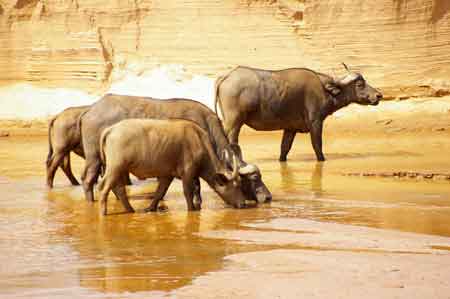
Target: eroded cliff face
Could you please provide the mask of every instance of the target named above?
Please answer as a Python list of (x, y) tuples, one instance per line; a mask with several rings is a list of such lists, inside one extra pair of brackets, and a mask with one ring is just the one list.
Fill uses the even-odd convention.
[(344, 61), (357, 66), (382, 86), (423, 86), (428, 84), (441, 85), (446, 81), (450, 81), (450, 0), (392, 0), (370, 1), (336, 0), (316, 0), (306, 7), (304, 27), (299, 33), (304, 36), (307, 52), (317, 57), (328, 66)]
[(178, 1), (174, 0), (0, 0), (0, 83), (29, 82), (50, 87), (68, 87), (93, 91), (105, 90), (123, 70), (138, 74), (161, 65), (172, 63), (184, 65), (189, 72), (213, 77), (229, 68), (239, 64), (273, 69), (297, 66), (305, 66), (338, 75), (342, 73), (340, 62), (344, 61), (353, 68), (361, 71), (376, 85), (386, 88), (405, 86), (447, 85), (450, 78), (450, 0), (391, 0), (369, 1), (341, 0), (202, 0)]
[(4, 13), (0, 17), (1, 26), (0, 39), (1, 46), (0, 53), (0, 67), (3, 71), (0, 75), (0, 80), (4, 82), (29, 81), (51, 86), (85, 88), (95, 88), (109, 80), (115, 58), (115, 46), (110, 38), (115, 35), (120, 41), (120, 50), (134, 53), (138, 46), (141, 17), (147, 13), (150, 5), (149, 1), (99, 1), (71, 0), (67, 1), (49, 0), (16, 0), (14, 1), (0, 1)]

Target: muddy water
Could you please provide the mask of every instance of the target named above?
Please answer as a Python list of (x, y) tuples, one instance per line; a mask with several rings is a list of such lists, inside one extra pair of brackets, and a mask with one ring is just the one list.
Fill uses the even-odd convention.
[[(328, 162), (316, 163), (308, 142), (303, 139), (297, 141), (287, 163), (277, 163), (279, 135), (270, 134), (242, 138), (244, 152), (247, 160), (256, 162), (262, 170), (264, 179), (274, 194), (274, 202), (250, 209), (234, 210), (224, 206), (221, 200), (207, 188), (203, 188), (204, 204), (201, 212), (187, 212), (179, 183), (173, 184), (167, 196), (168, 211), (151, 214), (120, 214), (122, 206), (111, 197), (109, 203), (115, 215), (100, 217), (97, 204), (90, 204), (84, 201), (81, 188), (69, 186), (68, 182), (59, 171), (53, 191), (46, 190), (44, 162), (47, 149), (46, 138), (0, 138), (0, 293), (2, 298), (114, 298), (119, 297), (134, 298), (170, 296), (173, 290), (188, 284), (197, 277), (223, 268), (223, 257), (234, 253), (271, 249), (275, 246), (240, 244), (232, 241), (202, 238), (197, 233), (217, 229), (246, 229), (240, 224), (251, 221), (264, 221), (278, 217), (298, 217), (423, 233), (450, 236), (450, 183), (443, 181), (436, 182), (346, 177), (340, 175), (344, 171), (354, 171), (395, 169), (408, 170), (450, 169), (449, 161), (442, 153), (441, 147), (426, 154), (421, 147), (395, 147), (387, 141), (382, 145), (369, 142), (364, 146), (341, 141), (326, 143)], [(152, 191), (155, 186), (154, 181), (139, 182), (128, 191), (134, 194)], [(74, 172), (79, 176), (83, 161), (74, 158)], [(132, 203), (138, 210), (146, 207), (147, 201), (135, 199)]]

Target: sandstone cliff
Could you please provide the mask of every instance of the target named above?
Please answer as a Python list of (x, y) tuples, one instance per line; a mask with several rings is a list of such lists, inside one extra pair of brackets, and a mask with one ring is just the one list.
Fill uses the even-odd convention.
[(343, 71), (339, 64), (343, 60), (354, 68), (363, 71), (374, 84), (386, 88), (408, 86), (446, 85), (450, 80), (450, 0), (444, 0), (277, 0), (103, 0), (0, 0), (0, 84), (7, 85), (16, 82), (29, 82), (47, 87), (68, 87), (92, 91), (109, 86), (116, 72), (126, 69), (138, 73), (169, 63), (182, 64), (189, 72), (215, 77), (217, 73), (239, 64), (275, 69), (296, 66), (305, 66), (339, 75)]

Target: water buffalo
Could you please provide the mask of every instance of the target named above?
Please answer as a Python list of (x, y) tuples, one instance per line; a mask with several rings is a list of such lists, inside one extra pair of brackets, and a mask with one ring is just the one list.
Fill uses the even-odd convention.
[(232, 168), (233, 157), (238, 155), (238, 162), (239, 173), (242, 179), (242, 187), (248, 199), (270, 201), (272, 195), (262, 181), (261, 174), (258, 168), (254, 165), (245, 163), (241, 156), (239, 146), (229, 144), (220, 121), (214, 112), (204, 105), (196, 101), (184, 99), (172, 99), (162, 100), (146, 97), (130, 96), (107, 94), (92, 106), (87, 113), (80, 118), (80, 123), (83, 147), (86, 158), (85, 168), (82, 177), (86, 200), (93, 201), (93, 186), (98, 177), (101, 165), (99, 153), (99, 138), (103, 129), (125, 119), (136, 118), (164, 119), (175, 118), (190, 120), (196, 123), (207, 132), (214, 149), (221, 160), (227, 162), (227, 166)]
[(104, 130), (100, 138), (100, 152), (102, 161), (105, 165), (105, 175), (99, 183), (100, 196), (103, 214), (107, 214), (107, 200), (108, 194), (111, 189), (122, 202), (128, 212), (134, 212), (127, 198), (124, 179), (130, 172), (140, 179), (158, 177), (159, 186), (147, 211), (156, 211), (159, 202), (164, 196), (174, 177), (182, 180), (184, 193), (189, 211), (200, 209), (201, 203), (201, 197), (194, 205), (194, 195), (200, 196), (200, 186), (196, 184), (199, 177), (205, 180), (220, 196), (227, 203), (237, 208), (245, 207), (245, 197), (241, 189), (236, 156), (233, 158), (235, 166), (233, 172), (229, 171), (224, 162), (220, 160), (212, 146), (208, 133), (192, 121), (182, 120), (126, 119)]
[(49, 121), (48, 135), (49, 149), (46, 163), (47, 175), (47, 186), (52, 189), (55, 174), (59, 166), (63, 170), (65, 174), (70, 181), (72, 185), (79, 185), (79, 183), (73, 174), (71, 168), (70, 153), (73, 152), (84, 159), (84, 153), (81, 144), (81, 136), (80, 131), (77, 125), (78, 119), (80, 115), (88, 110), (90, 106), (81, 106), (77, 107), (70, 107), (61, 112)]
[(350, 72), (344, 64), (349, 73), (341, 79), (336, 80), (329, 76), (303, 68), (294, 68), (276, 71), (271, 71), (239, 66), (224, 76), (218, 78), (216, 82), (215, 110), (219, 104), (223, 117), (224, 128), (230, 143), (238, 143), (238, 138), (241, 127), (245, 124), (256, 130), (284, 130), (281, 145), (280, 161), (286, 161), (287, 156), (297, 132), (310, 133), (312, 145), (318, 161), (325, 161), (322, 149), (322, 135), (323, 123), (326, 118), (339, 109), (353, 103), (365, 105), (377, 105), (382, 98), (382, 94), (367, 83), (361, 74)]

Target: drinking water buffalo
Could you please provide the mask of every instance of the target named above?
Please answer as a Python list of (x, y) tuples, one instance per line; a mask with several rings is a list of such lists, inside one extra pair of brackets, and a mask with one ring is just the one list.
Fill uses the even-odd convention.
[(146, 97), (130, 96), (107, 94), (92, 106), (87, 113), (80, 118), (80, 123), (83, 147), (86, 158), (85, 168), (82, 177), (86, 200), (93, 201), (93, 186), (99, 175), (101, 164), (99, 146), (100, 133), (106, 128), (124, 119), (137, 118), (163, 119), (178, 118), (192, 121), (196, 123), (207, 132), (214, 149), (220, 160), (224, 161), (229, 168), (237, 167), (232, 163), (233, 157), (238, 156), (238, 171), (242, 180), (242, 189), (245, 193), (247, 198), (260, 201), (267, 201), (271, 200), (271, 194), (262, 181), (259, 169), (254, 165), (245, 163), (241, 158), (239, 146), (229, 144), (220, 121), (214, 112), (204, 105), (196, 101), (184, 99), (174, 99), (162, 100)]
[(199, 176), (206, 181), (212, 189), (216, 191), (226, 203), (230, 204), (237, 208), (245, 207), (245, 197), (241, 189), (236, 156), (232, 157), (235, 165), (233, 172), (228, 170), (224, 162), (219, 160), (210, 140), (209, 134), (194, 122), (185, 120), (126, 119), (104, 130), (99, 141), (101, 159), (105, 166), (105, 175), (99, 183), (100, 196), (103, 214), (107, 215), (107, 200), (108, 194), (111, 189), (121, 201), (128, 212), (135, 212), (127, 198), (124, 179), (130, 172), (140, 179), (158, 177), (159, 186), (147, 211), (156, 211), (160, 200), (164, 197), (170, 184), (175, 177), (182, 180), (185, 199), (189, 210), (196, 210), (201, 208), (201, 197), (197, 205), (194, 204), (194, 196), (199, 196), (201, 187), (197, 184)]
[(62, 169), (72, 185), (79, 185), (79, 183), (73, 174), (71, 168), (70, 153), (73, 152), (84, 159), (84, 153), (81, 144), (81, 134), (77, 125), (78, 119), (81, 114), (89, 109), (90, 106), (80, 106), (78, 107), (71, 107), (66, 109), (50, 120), (49, 124), (48, 133), (49, 150), (46, 163), (47, 173), (47, 186), (52, 189), (55, 174), (58, 167)]
[(223, 117), (224, 128), (230, 143), (238, 143), (238, 138), (241, 127), (245, 124), (256, 130), (284, 130), (281, 145), (280, 161), (286, 161), (287, 156), (297, 132), (310, 133), (312, 145), (318, 161), (325, 161), (322, 149), (322, 135), (323, 123), (326, 117), (343, 107), (353, 103), (365, 105), (377, 105), (382, 98), (382, 94), (367, 83), (361, 74), (350, 71), (344, 64), (348, 72), (343, 78), (336, 80), (326, 75), (303, 68), (294, 68), (276, 71), (271, 71), (239, 66), (224, 76), (218, 78), (216, 82), (216, 89), (215, 108), (217, 114), (217, 104), (219, 104)]

